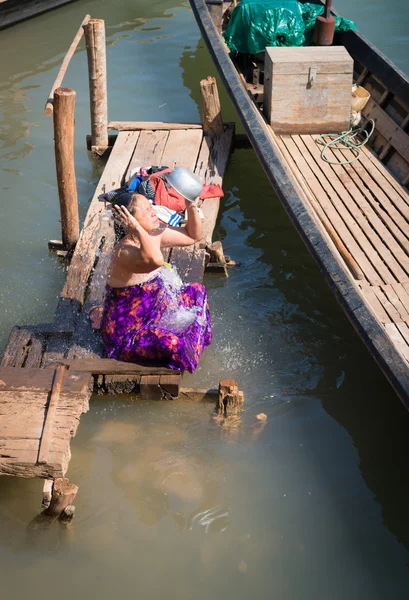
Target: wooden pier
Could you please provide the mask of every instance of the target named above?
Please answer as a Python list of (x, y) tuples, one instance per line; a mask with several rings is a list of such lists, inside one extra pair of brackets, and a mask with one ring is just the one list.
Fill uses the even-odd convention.
[[(185, 390), (181, 388), (182, 375), (168, 368), (121, 362), (105, 358), (100, 332), (92, 328), (89, 316), (89, 308), (103, 304), (108, 267), (115, 241), (113, 221), (104, 217), (106, 206), (97, 199), (100, 194), (120, 187), (129, 177), (133, 168), (148, 165), (185, 166), (196, 173), (204, 183), (222, 183), (234, 138), (234, 124), (223, 124), (217, 99), (206, 105), (209, 89), (215, 86), (214, 80), (209, 78), (201, 82), (203, 103), (204, 124), (113, 122), (107, 128), (118, 130), (117, 136), (106, 135), (107, 147), (89, 142), (96, 154), (109, 155), (106, 165), (95, 191), (78, 242), (70, 240), (51, 244), (66, 249), (70, 263), (65, 284), (60, 296), (52, 323), (29, 326), (17, 326), (12, 329), (0, 366), (0, 474), (42, 478), (58, 481), (52, 503), (54, 516), (57, 504), (61, 513), (76, 495), (65, 478), (70, 458), (70, 440), (75, 435), (82, 413), (87, 411), (92, 393), (112, 394), (139, 392), (143, 398), (164, 399), (184, 398), (203, 399), (208, 390)], [(218, 260), (221, 273), (226, 270), (220, 242), (212, 247), (212, 238), (221, 199), (214, 198), (203, 201), (204, 224), (202, 240), (191, 247), (165, 249), (164, 256), (177, 270), (185, 282), (202, 280), (207, 264)], [(56, 158), (64, 236), (64, 219), (72, 219), (73, 212), (64, 209), (63, 203), (76, 203), (76, 190), (70, 190), (66, 180), (76, 175), (68, 172), (73, 161), (66, 147), (58, 150), (61, 139), (56, 135)], [(243, 398), (233, 380), (223, 380), (215, 394), (219, 401), (219, 412), (223, 415), (235, 414)], [(60, 117), (55, 95), (76, 99), (68, 88), (57, 88), (54, 97), (54, 114), (55, 132)], [(67, 130), (65, 138), (70, 145), (73, 133)], [(69, 111), (64, 107), (65, 119)], [(50, 494), (47, 482), (48, 502)]]

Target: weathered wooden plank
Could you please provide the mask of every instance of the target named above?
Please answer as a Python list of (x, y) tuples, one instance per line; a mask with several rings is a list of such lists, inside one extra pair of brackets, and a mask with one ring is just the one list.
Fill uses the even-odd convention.
[(66, 370), (65, 366), (58, 365), (55, 370), (49, 401), (43, 427), (37, 463), (48, 463), (49, 455), (52, 433), (53, 433), (54, 422), (56, 414), (61, 391), (62, 391)]
[[(279, 136), (282, 142), (294, 162), (295, 168), (297, 168), (304, 179), (312, 194), (317, 200), (330, 222), (357, 263), (372, 285), (379, 285), (385, 282), (383, 277), (376, 272), (372, 260), (373, 258), (377, 262), (381, 271), (385, 271), (385, 266), (380, 263), (379, 258), (374, 257), (368, 244), (364, 239), (358, 227), (352, 218), (342, 218), (329, 200), (327, 194), (307, 163), (290, 136)], [(371, 257), (368, 256), (368, 251), (371, 252)], [(349, 232), (354, 231), (354, 236)], [(356, 242), (359, 238), (359, 244)]]
[(83, 304), (86, 287), (89, 276), (95, 262), (96, 254), (101, 242), (100, 230), (101, 226), (100, 215), (105, 209), (104, 204), (98, 201), (98, 196), (102, 193), (119, 187), (132, 155), (140, 132), (120, 132), (95, 192), (84, 223), (83, 229), (72, 258), (66, 282), (62, 292), (62, 297), (73, 299)]
[(107, 358), (93, 359), (86, 359), (70, 360), (66, 359), (60, 360), (52, 365), (54, 367), (58, 364), (64, 365), (73, 369), (77, 372), (86, 372), (95, 375), (119, 375), (123, 374), (156, 375), (165, 375), (175, 373), (172, 369), (160, 366), (152, 366), (125, 362)]
[(348, 172), (340, 165), (330, 165), (321, 159), (321, 153), (313, 138), (307, 135), (293, 136), (293, 139), (302, 153), (307, 148), (313, 160), (309, 162), (311, 167), (324, 186), (331, 199), (335, 193), (358, 224), (361, 230), (374, 247), (398, 281), (409, 281), (409, 258), (399, 245), (363, 195), (360, 190), (350, 178)]
[(130, 174), (136, 167), (154, 166), (160, 166), (164, 149), (169, 136), (169, 131), (152, 131), (141, 131), (139, 138), (136, 144), (135, 149), (126, 174), (126, 180), (130, 178)]
[[(409, 254), (409, 235), (407, 221), (397, 209), (378, 185), (367, 173), (364, 168), (360, 165), (354, 163), (342, 166), (356, 186), (365, 197), (375, 212), (392, 233), (403, 249)], [(351, 158), (350, 152), (342, 152), (344, 158)], [(359, 175), (363, 175), (363, 180)], [(351, 185), (348, 181), (346, 185)]]
[(373, 312), (382, 324), (391, 322), (391, 319), (374, 292), (372, 286), (366, 282), (360, 282), (359, 285), (361, 288), (365, 299), (368, 303)]
[(401, 127), (371, 98), (370, 98), (367, 104), (362, 111), (362, 114), (368, 119), (373, 119), (375, 122), (376, 129), (382, 134), (389, 143), (405, 160), (409, 162), (409, 135), (405, 133)]
[(170, 131), (168, 139), (162, 157), (162, 163), (170, 168), (173, 168), (177, 166), (184, 166), (193, 171), (195, 167), (202, 140), (203, 134), (202, 130), (176, 130)]
[(394, 345), (400, 354), (409, 362), (409, 347), (395, 323), (389, 323), (385, 324), (385, 328), (388, 335), (392, 341)]
[(398, 321), (409, 321), (409, 313), (406, 309), (400, 298), (395, 290), (395, 286), (385, 285), (380, 287), (385, 295), (398, 312), (399, 316)]
[(21, 367), (25, 360), (29, 343), (31, 339), (31, 333), (29, 330), (15, 326), (11, 331), (3, 357), (1, 363), (0, 367), (5, 367), (10, 366), (17, 367)]
[(32, 335), (28, 349), (27, 356), (24, 365), (25, 369), (28, 368), (36, 368), (40, 367), (41, 362), (43, 353), (43, 343), (42, 339), (38, 336)]
[(112, 121), (108, 123), (108, 130), (128, 131), (145, 131), (143, 130), (158, 131), (163, 130), (170, 131), (175, 130), (202, 129), (202, 123), (185, 123), (163, 122), (151, 122), (129, 121)]
[[(368, 158), (372, 163), (380, 172), (384, 178), (386, 178), (390, 184), (394, 189), (407, 204), (409, 204), (409, 195), (407, 191), (403, 186), (396, 178), (388, 169), (385, 165), (381, 163), (381, 157), (376, 155), (367, 145), (362, 148), (363, 155)], [(407, 118), (409, 120), (409, 114)], [(409, 163), (408, 166), (409, 169)]]
[[(50, 391), (53, 379), (53, 369), (23, 368), (5, 367), (0, 369), (0, 400), (2, 391)], [(64, 385), (64, 393), (71, 393), (72, 395), (86, 393), (89, 386), (90, 378), (81, 371), (74, 370), (75, 364), (73, 368), (66, 374)]]

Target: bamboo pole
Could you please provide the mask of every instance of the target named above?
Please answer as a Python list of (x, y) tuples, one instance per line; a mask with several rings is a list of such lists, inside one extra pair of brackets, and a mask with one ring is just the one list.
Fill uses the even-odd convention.
[(78, 202), (74, 161), (74, 113), (76, 92), (70, 88), (60, 87), (54, 91), (54, 134), (56, 167), (60, 206), (63, 246), (67, 249), (71, 249), (77, 242), (79, 235), (79, 225)]
[(91, 125), (92, 149), (98, 153), (105, 150), (108, 145), (108, 130), (107, 89), (106, 56), (105, 27), (104, 20), (100, 19), (90, 19), (84, 27), (88, 60), (90, 99)]
[(203, 129), (205, 134), (209, 134), (219, 138), (224, 132), (224, 127), (221, 113), (221, 109), (218, 91), (215, 77), (210, 76), (205, 79), (201, 80), (200, 85), (202, 104), (202, 115)]
[(87, 14), (83, 20), (79, 29), (74, 39), (65, 56), (62, 64), (55, 80), (52, 86), (47, 100), (45, 106), (44, 112), (46, 116), (51, 116), (53, 112), (53, 104), (54, 92), (57, 88), (61, 86), (62, 82), (71, 59), (83, 35), (84, 31), (83, 26), (87, 24), (91, 16)]

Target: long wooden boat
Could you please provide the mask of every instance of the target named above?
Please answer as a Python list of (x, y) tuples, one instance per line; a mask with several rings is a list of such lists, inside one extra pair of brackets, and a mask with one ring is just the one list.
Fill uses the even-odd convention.
[[(401, 71), (356, 30), (337, 35), (334, 42), (345, 47), (354, 60), (354, 80), (370, 92), (371, 98), (363, 112), (365, 118), (375, 120), (375, 130), (359, 160), (349, 165), (329, 165), (320, 159), (320, 152), (313, 135), (285, 135), (276, 133), (267, 122), (259, 107), (263, 97), (263, 84), (255, 77), (264, 67), (255, 61), (260, 57), (253, 57), (253, 71), (245, 72), (232, 59), (219, 30), (220, 16), (217, 0), (190, 0), (199, 27), (228, 92), (232, 99), (251, 143), (273, 187), (302, 238), (315, 259), (350, 320), (404, 403), (409, 409), (409, 134), (409, 80)], [(231, 6), (231, 2), (223, 2), (223, 10)], [(348, 160), (350, 150), (343, 155)]]
[(73, 0), (0, 0), (0, 30), (30, 18), (38, 15), (68, 3), (75, 1)]

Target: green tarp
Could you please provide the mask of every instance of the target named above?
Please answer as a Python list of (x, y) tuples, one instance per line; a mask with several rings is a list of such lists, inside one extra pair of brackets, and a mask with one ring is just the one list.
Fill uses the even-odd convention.
[[(264, 51), (265, 47), (274, 46), (295, 46), (310, 45), (312, 40), (312, 33), (316, 17), (324, 12), (324, 6), (307, 3), (303, 4), (295, 0), (241, 0), (233, 10), (227, 27), (223, 35), (230, 50), (243, 53), (256, 54)], [(356, 28), (355, 22), (340, 17), (336, 17), (335, 31), (347, 31)]]

